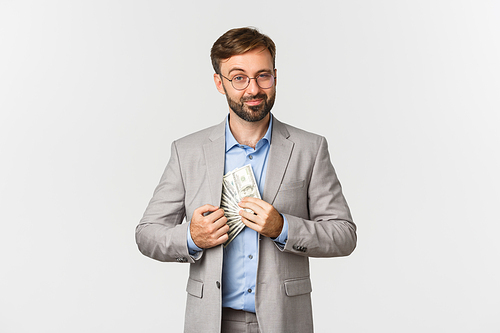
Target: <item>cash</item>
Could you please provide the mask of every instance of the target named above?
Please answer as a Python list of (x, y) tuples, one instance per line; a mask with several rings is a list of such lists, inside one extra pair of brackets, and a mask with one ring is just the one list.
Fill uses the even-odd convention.
[[(242, 231), (245, 226), (241, 219), (239, 212), (241, 209), (238, 205), (242, 198), (249, 197), (261, 198), (255, 178), (252, 170), (251, 165), (246, 165), (230, 172), (223, 176), (223, 187), (221, 199), (221, 207), (224, 211), (224, 214), (227, 219), (227, 224), (230, 229), (228, 233), (229, 238), (224, 244), (224, 248)], [(253, 211), (249, 209), (244, 209), (247, 211), (253, 213)]]

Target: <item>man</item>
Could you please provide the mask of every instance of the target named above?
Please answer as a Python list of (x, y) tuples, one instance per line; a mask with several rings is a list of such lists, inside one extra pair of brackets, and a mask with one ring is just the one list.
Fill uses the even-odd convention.
[[(228, 31), (215, 42), (210, 53), (215, 72), (214, 81), (218, 91), (226, 96), (229, 107), (229, 115), (222, 123), (187, 136), (173, 143), (169, 162), (140, 223), (136, 230), (136, 240), (141, 252), (152, 259), (190, 263), (185, 322), (185, 332), (284, 332), (312, 332), (311, 286), (308, 257), (332, 257), (349, 255), (356, 247), (356, 229), (329, 156), (325, 139), (282, 123), (271, 114), (276, 92), (275, 45), (271, 39), (252, 28), (239, 28)], [(220, 208), (224, 174), (250, 164), (261, 197), (245, 197), (239, 203), (241, 220), (246, 226), (227, 246), (229, 227), (225, 212)]]

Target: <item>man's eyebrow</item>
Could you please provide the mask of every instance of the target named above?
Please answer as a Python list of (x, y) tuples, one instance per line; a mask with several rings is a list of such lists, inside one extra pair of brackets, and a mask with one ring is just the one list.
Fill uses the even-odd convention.
[(228, 75), (232, 73), (230, 72), (237, 71), (246, 72), (242, 69), (237, 67), (234, 67), (236, 68), (231, 68), (233, 69), (229, 70)]
[[(240, 71), (244, 73), (246, 73), (244, 69), (236, 67), (229, 70), (228, 75), (229, 75), (234, 71)], [(273, 71), (269, 69), (262, 69), (258, 71), (257, 70), (256, 74), (265, 73), (273, 73)]]

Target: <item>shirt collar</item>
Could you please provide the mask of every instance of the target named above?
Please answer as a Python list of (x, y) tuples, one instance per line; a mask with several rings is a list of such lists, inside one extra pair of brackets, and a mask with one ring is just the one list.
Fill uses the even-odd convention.
[[(225, 141), (225, 146), (226, 150), (224, 151), (228, 152), (232, 147), (240, 145), (234, 137), (230, 129), (229, 124), (229, 113), (226, 119)], [(256, 146), (256, 150), (262, 146), (263, 144), (263, 140), (266, 140), (269, 145), (271, 141), (272, 126), (273, 122), (273, 117), (271, 113), (270, 117), (270, 120), (268, 128), (266, 133), (262, 139), (258, 142)]]

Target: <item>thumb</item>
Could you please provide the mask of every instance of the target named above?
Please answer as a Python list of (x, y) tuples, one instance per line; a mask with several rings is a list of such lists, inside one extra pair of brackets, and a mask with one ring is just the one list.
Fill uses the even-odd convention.
[(197, 209), (198, 213), (204, 215), (204, 216), (208, 215), (213, 212), (219, 209), (219, 207), (208, 204), (205, 204)]

